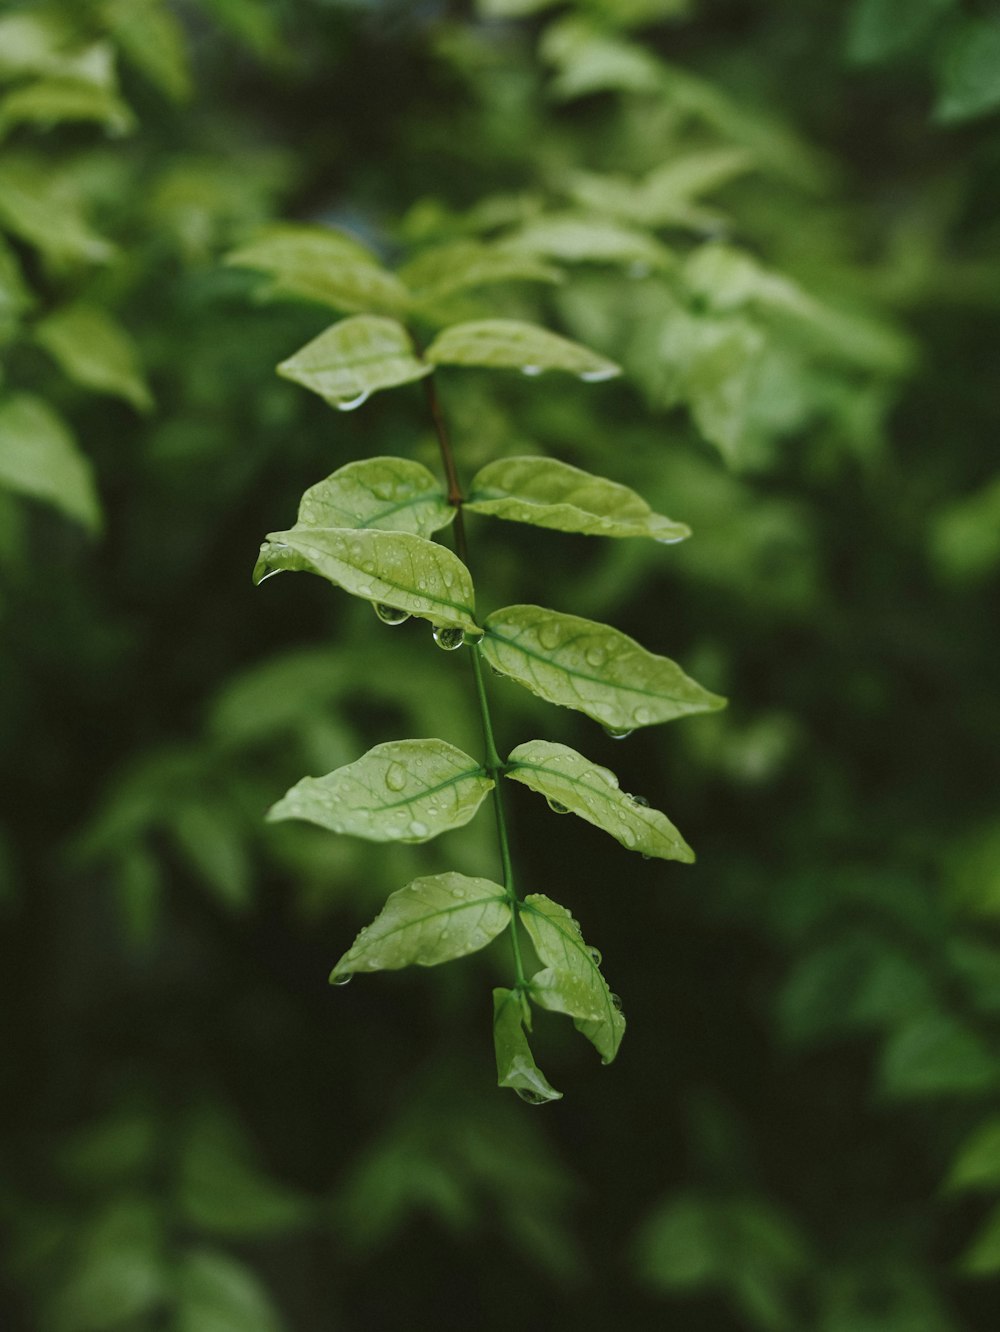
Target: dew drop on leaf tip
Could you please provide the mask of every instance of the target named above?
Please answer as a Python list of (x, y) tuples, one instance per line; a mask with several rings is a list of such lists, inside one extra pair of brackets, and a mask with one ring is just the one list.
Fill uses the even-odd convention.
[(550, 797), (546, 797), (547, 803), (551, 811), (558, 814), (566, 814), (570, 812), (568, 807), (556, 800)]
[(542, 374), (542, 367), (534, 364), (528, 364), (521, 367), (521, 373), (529, 377), (536, 377)]
[(369, 390), (365, 390), (353, 397), (336, 399), (334, 403), (335, 407), (341, 411), (349, 411), (354, 410), (363, 405), (371, 395)]
[(602, 961), (602, 954), (600, 950), (595, 947), (588, 947), (587, 950), (595, 966), (600, 966)]
[(633, 728), (618, 728), (607, 725), (602, 728), (608, 737), (615, 740), (622, 740), (629, 737), (633, 732)]
[(465, 632), (461, 627), (453, 626), (434, 626), (432, 632), (436, 645), (443, 650), (450, 651), (460, 648), (465, 643)]
[(373, 603), (373, 609), (379, 620), (388, 625), (395, 626), (403, 623), (411, 618), (410, 613), (384, 603)]
[(548, 1103), (553, 1098), (542, 1093), (526, 1088), (516, 1087), (515, 1090), (519, 1098), (530, 1105), (542, 1105)]
[(596, 383), (605, 381), (618, 376), (620, 372), (616, 366), (607, 366), (580, 372), (579, 377), (582, 382), (591, 383)]
[(334, 972), (330, 978), (330, 984), (339, 987), (348, 984), (352, 979), (353, 973), (349, 972)]

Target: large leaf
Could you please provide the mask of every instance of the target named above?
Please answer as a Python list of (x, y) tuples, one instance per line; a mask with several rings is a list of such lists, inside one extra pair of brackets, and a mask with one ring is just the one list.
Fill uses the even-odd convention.
[(58, 362), (69, 377), (85, 387), (122, 397), (141, 411), (152, 407), (152, 398), (141, 371), (133, 342), (125, 330), (101, 307), (78, 303), (58, 310), (37, 325), (34, 337)]
[(101, 527), (101, 516), (90, 463), (80, 452), (66, 424), (44, 400), (28, 394), (16, 394), (0, 401), (0, 486), (48, 503), (95, 532)]
[(613, 378), (621, 373), (620, 367), (608, 359), (536, 325), (515, 320), (495, 319), (453, 325), (439, 334), (425, 352), (426, 360), (435, 364), (519, 369), (530, 376), (546, 370), (561, 370), (576, 374), (590, 383)]
[(468, 568), (448, 549), (416, 534), (365, 529), (354, 530), (297, 528), (270, 534), (262, 547), (253, 578), (258, 583), (275, 572), (303, 570), (318, 574), (353, 595), (391, 606), (431, 621), (434, 625), (458, 627), (468, 632), (479, 633), (474, 617), (474, 592)]
[(574, 813), (612, 836), (628, 849), (640, 852), (645, 856), (690, 863), (694, 861), (693, 852), (666, 816), (643, 801), (621, 790), (616, 777), (611, 771), (591, 762), (575, 751), (561, 744), (536, 739), (517, 746), (510, 754), (504, 775), (540, 793), (566, 811)]
[(627, 487), (551, 458), (516, 457), (497, 460), (482, 468), (472, 482), (466, 510), (561, 531), (612, 537), (644, 536), (666, 543), (679, 541), (690, 535), (690, 528), (653, 512), (643, 499)]
[(531, 979), (531, 998), (542, 1007), (571, 1016), (577, 1029), (593, 1043), (605, 1063), (610, 1063), (617, 1053), (625, 1028), (625, 1020), (616, 996), (611, 993), (600, 971), (600, 954), (584, 942), (579, 925), (567, 909), (541, 894), (529, 894), (521, 904), (520, 918), (529, 934), (544, 968)]
[(268, 811), (268, 820), (305, 819), (336, 833), (345, 833), (376, 841), (424, 841), (469, 822), (494, 784), (478, 761), (441, 739), (414, 739), (378, 744), (359, 759), (320, 778), (305, 777)]
[(393, 319), (372, 315), (357, 315), (335, 324), (278, 366), (278, 373), (310, 389), (341, 410), (351, 410), (361, 405), (374, 391), (418, 380), (431, 373), (434, 367), (417, 359), (407, 330)]
[(586, 215), (566, 214), (553, 214), (528, 221), (504, 240), (504, 245), (512, 251), (570, 262), (588, 262), (639, 265), (650, 269), (668, 267), (672, 260), (670, 251), (647, 233), (615, 221)]
[(459, 292), (501, 282), (516, 281), (560, 282), (561, 272), (531, 255), (512, 252), (497, 246), (466, 240), (435, 247), (421, 254), (402, 269), (399, 276), (409, 289), (416, 303), (423, 305), (442, 300)]
[(562, 1094), (553, 1088), (535, 1063), (528, 1043), (525, 1029), (528, 1013), (520, 995), (506, 988), (495, 988), (493, 992), (494, 1011), (493, 1025), (498, 1081), (498, 1086), (512, 1088), (520, 1098), (531, 1104), (541, 1104), (562, 1098)]
[(375, 528), (380, 530), (403, 531), (426, 537), (449, 524), (457, 511), (448, 502), (439, 482), (427, 468), (414, 461), (388, 456), (358, 460), (347, 464), (305, 492), (300, 503), (296, 528)]
[(380, 915), (359, 933), (354, 943), (333, 968), (330, 979), (334, 984), (354, 973), (398, 969), (409, 965), (432, 966), (465, 956), (485, 947), (508, 926), (512, 917), (503, 887), (491, 881), (450, 872), (419, 878), (390, 895)]
[(536, 606), (514, 605), (495, 612), (484, 621), (485, 636), (479, 645), (491, 666), (549, 702), (583, 712), (612, 731), (623, 732), (683, 716), (722, 708), (726, 701), (692, 681), (672, 660), (655, 655), (624, 634), (606, 625)]

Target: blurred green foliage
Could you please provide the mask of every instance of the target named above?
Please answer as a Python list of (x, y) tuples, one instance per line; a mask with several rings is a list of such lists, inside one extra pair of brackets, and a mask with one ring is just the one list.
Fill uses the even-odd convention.
[[(1000, 552), (993, 354), (1000, 315), (1000, 17), (991, 3), (798, 0), (420, 0), (10, 0), (0, 7), (0, 915), (7, 1019), (0, 1031), (0, 1324), (29, 1332), (293, 1330), (508, 1323), (513, 1301), (555, 1326), (682, 1326), (686, 1332), (983, 1332), (1000, 1324), (1000, 1170), (995, 1116), (1000, 1079), (1000, 851), (996, 600)], [(437, 244), (500, 242), (515, 264), (564, 273), (560, 283), (510, 281), (447, 297), (447, 318), (534, 318), (622, 363), (626, 379), (597, 388), (459, 371), (443, 385), (463, 472), (536, 449), (623, 481), (695, 533), (679, 548), (594, 542), (483, 521), (472, 534), (496, 604), (524, 600), (613, 621), (732, 699), (730, 710), (594, 750), (636, 790), (658, 794), (700, 856), (697, 867), (623, 862), (594, 830), (560, 841), (530, 795), (513, 790), (518, 860), (531, 891), (558, 887), (629, 992), (630, 1036), (613, 1068), (599, 1071), (554, 1018), (538, 1022), (564, 1102), (533, 1111), (493, 1087), (484, 981), (506, 982), (492, 953), (430, 973), (327, 991), (328, 966), (394, 888), (441, 865), (419, 844), (377, 848), (296, 825), (264, 825), (262, 811), (304, 772), (327, 772), (389, 734), (439, 734), (465, 749), (477, 743), (463, 666), (408, 626), (390, 631), (313, 579), (249, 586), (259, 534), (293, 520), (299, 494), (350, 458), (397, 453), (436, 465), (403, 388), (343, 417), (270, 372), (332, 321), (329, 308), (222, 259), (279, 220), (345, 227), (396, 269)], [(447, 834), (449, 864), (470, 875), (495, 873), (488, 828)], [(497, 681), (502, 743), (517, 744), (545, 704)], [(546, 733), (572, 744), (577, 723), (560, 711)]]

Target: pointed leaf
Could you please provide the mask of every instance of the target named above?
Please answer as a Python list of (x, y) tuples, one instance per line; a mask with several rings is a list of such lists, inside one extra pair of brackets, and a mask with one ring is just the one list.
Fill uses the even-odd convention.
[(556, 283), (563, 279), (560, 271), (528, 254), (519, 254), (496, 246), (473, 241), (463, 240), (436, 247), (423, 253), (404, 267), (399, 275), (419, 304), (428, 304), (464, 291), (500, 282), (517, 281), (536, 281)]
[(186, 48), (186, 35), (179, 21), (161, 0), (105, 0), (102, 10), (102, 16), (124, 57), (141, 71), (155, 86), (175, 101), (184, 101), (191, 95), (192, 83)]
[(87, 388), (120, 396), (141, 411), (152, 407), (152, 398), (141, 371), (133, 342), (123, 328), (101, 307), (80, 303), (59, 309), (35, 327), (35, 338), (54, 358), (70, 378)]
[(90, 464), (80, 451), (66, 424), (44, 400), (28, 394), (16, 394), (0, 401), (0, 486), (51, 504), (92, 531), (98, 531), (101, 525), (101, 516)]
[(576, 374), (587, 382), (598, 382), (621, 374), (620, 367), (605, 357), (536, 325), (515, 320), (495, 319), (453, 325), (438, 335), (425, 353), (425, 360), (437, 364), (519, 369), (531, 375), (547, 370), (561, 370)]
[(585, 944), (578, 924), (567, 909), (541, 894), (529, 894), (521, 904), (520, 917), (545, 968), (532, 978), (530, 991), (532, 999), (542, 1007), (571, 1016), (577, 1029), (592, 1042), (605, 1063), (610, 1063), (617, 1053), (625, 1028), (625, 1020), (616, 996), (612, 995), (600, 971), (600, 953)]
[(339, 959), (330, 976), (332, 984), (357, 972), (398, 969), (410, 965), (431, 966), (457, 959), (484, 948), (510, 924), (511, 915), (503, 887), (491, 881), (449, 872), (417, 879), (391, 895), (379, 916), (359, 934), (351, 948)]
[(504, 245), (512, 251), (544, 256), (568, 262), (616, 263), (630, 265), (640, 264), (650, 269), (668, 267), (673, 257), (668, 249), (648, 234), (617, 221), (567, 213), (551, 215), (531, 220), (505, 238)]
[(505, 776), (521, 783), (608, 833), (628, 849), (640, 852), (646, 856), (692, 863), (695, 855), (667, 817), (619, 788), (618, 779), (610, 770), (592, 763), (574, 750), (558, 743), (536, 740), (519, 745), (510, 754)]
[(9, 93), (0, 101), (0, 134), (20, 124), (31, 124), (46, 130), (64, 122), (83, 121), (97, 122), (113, 134), (124, 134), (134, 128), (136, 121), (129, 107), (110, 90), (81, 79), (40, 79)]
[(551, 1087), (544, 1075), (535, 1063), (526, 1036), (524, 1007), (519, 995), (506, 988), (495, 988), (493, 992), (494, 1010), (493, 1025), (498, 1081), (498, 1087), (510, 1087), (524, 1100), (530, 1104), (541, 1104), (562, 1098), (562, 1094)]
[(1000, 21), (994, 16), (979, 18), (969, 17), (962, 22), (947, 45), (938, 80), (938, 99), (935, 109), (937, 119), (946, 123), (956, 123), (1000, 109)]
[(387, 604), (440, 625), (459, 627), (468, 632), (479, 634), (474, 617), (474, 593), (471, 577), (465, 565), (447, 548), (412, 533), (360, 529), (356, 530), (299, 528), (270, 534), (261, 551), (253, 576), (257, 584), (275, 572), (302, 570), (318, 574), (353, 595), (375, 602)]
[(492, 613), (484, 623), (485, 636), (479, 646), (491, 666), (547, 701), (583, 712), (612, 731), (627, 732), (637, 728), (723, 707), (726, 701), (695, 683), (672, 660), (652, 654), (631, 638), (607, 625), (529, 605), (515, 605)]
[(0, 224), (57, 261), (71, 260), (106, 261), (114, 252), (114, 246), (91, 230), (85, 219), (78, 188), (70, 175), (54, 171), (51, 162), (25, 155), (17, 156), (10, 153), (0, 163)]
[(345, 833), (376, 841), (425, 841), (469, 822), (494, 784), (480, 763), (446, 741), (437, 739), (414, 739), (378, 744), (359, 759), (320, 778), (305, 777), (268, 811), (267, 820), (303, 819), (337, 833)]
[(375, 391), (418, 380), (431, 373), (434, 367), (417, 359), (407, 330), (393, 319), (372, 315), (357, 315), (335, 324), (277, 367), (279, 374), (310, 389), (341, 410), (350, 410), (359, 406)]
[(561, 531), (610, 537), (647, 537), (665, 543), (680, 541), (690, 535), (690, 528), (653, 512), (648, 504), (631, 489), (552, 458), (517, 457), (498, 460), (481, 469), (472, 482), (470, 496), (465, 505), (466, 510)]
[(181, 1253), (172, 1276), (176, 1284), (173, 1293), (177, 1303), (173, 1332), (281, 1332), (284, 1324), (265, 1289), (250, 1267), (223, 1253), (207, 1249), (194, 1249)]
[(948, 1181), (948, 1188), (953, 1191), (978, 1190), (994, 1191), (1000, 1184), (1000, 1116), (995, 1115), (981, 1124), (963, 1146), (952, 1166)]
[(296, 528), (375, 528), (380, 530), (403, 531), (426, 537), (451, 523), (457, 510), (448, 502), (440, 484), (429, 470), (417, 462), (391, 456), (358, 460), (347, 464), (305, 492), (299, 507)]

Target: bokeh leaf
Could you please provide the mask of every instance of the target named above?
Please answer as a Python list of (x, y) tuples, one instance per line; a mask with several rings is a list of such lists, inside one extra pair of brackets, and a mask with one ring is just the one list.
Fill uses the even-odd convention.
[(434, 364), (518, 369), (530, 375), (549, 370), (560, 370), (575, 374), (589, 382), (596, 382), (621, 375), (621, 368), (609, 359), (536, 325), (510, 319), (492, 319), (452, 325), (437, 336), (424, 353), (426, 360)]
[(222, 1253), (207, 1249), (194, 1249), (182, 1255), (177, 1268), (178, 1307), (173, 1325), (174, 1332), (280, 1332), (284, 1325), (264, 1288), (252, 1271), (244, 1264)]
[(936, 118), (945, 123), (957, 123), (996, 111), (1000, 106), (1000, 19), (994, 17), (966, 18), (948, 42), (941, 66), (938, 83), (938, 99), (935, 109)]
[(953, 1192), (973, 1190), (991, 1190), (1000, 1189), (1000, 1116), (994, 1115), (982, 1123), (963, 1144), (950, 1170), (947, 1186)]
[(299, 507), (296, 528), (376, 528), (380, 530), (403, 531), (426, 537), (452, 522), (457, 510), (448, 503), (440, 483), (425, 466), (410, 460), (388, 456), (357, 460), (347, 464), (305, 492)]
[(520, 995), (506, 988), (495, 988), (493, 992), (494, 1017), (493, 1024), (498, 1086), (512, 1088), (520, 1098), (531, 1104), (541, 1104), (562, 1098), (562, 1094), (554, 1089), (536, 1065), (527, 1040), (525, 1007)]
[(110, 90), (83, 80), (50, 78), (37, 81), (9, 92), (0, 102), (0, 135), (21, 124), (31, 124), (41, 129), (51, 128), (65, 122), (95, 122), (114, 134), (123, 134), (135, 128), (135, 118), (129, 107)]
[(586, 262), (637, 265), (649, 270), (669, 267), (674, 259), (671, 252), (647, 232), (616, 221), (587, 214), (550, 214), (529, 221), (504, 238), (504, 246), (511, 251), (568, 262)]
[(59, 415), (42, 399), (25, 392), (0, 399), (0, 484), (18, 493), (49, 503), (93, 532), (100, 530), (101, 513), (89, 462), (81, 453), (68, 427)]
[(360, 406), (373, 392), (418, 380), (431, 373), (434, 367), (417, 359), (409, 334), (403, 325), (392, 319), (374, 315), (357, 315), (336, 323), (278, 366), (279, 374), (315, 392), (340, 410), (351, 410)]
[(107, 311), (96, 305), (77, 303), (59, 309), (36, 325), (34, 332), (35, 340), (50, 353), (68, 376), (83, 387), (121, 397), (140, 410), (148, 410), (152, 405), (152, 397), (141, 370), (134, 343), (128, 334)]
[(556, 283), (562, 280), (562, 272), (530, 255), (512, 252), (499, 246), (468, 240), (461, 240), (427, 250), (402, 268), (398, 276), (411, 293), (413, 302), (419, 306), (429, 305), (461, 292), (499, 283), (514, 281)]

